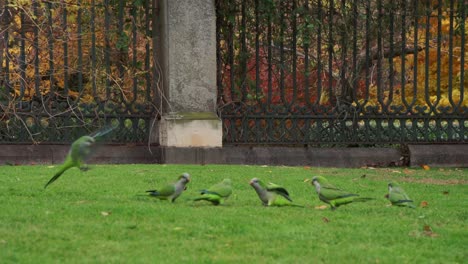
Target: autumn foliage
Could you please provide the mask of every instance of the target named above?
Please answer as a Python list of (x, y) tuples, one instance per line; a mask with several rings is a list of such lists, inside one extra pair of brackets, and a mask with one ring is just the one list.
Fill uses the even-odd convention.
[[(350, 106), (362, 114), (378, 112), (408, 114), (466, 113), (468, 106), (468, 40), (468, 25), (465, 12), (466, 6), (459, 6), (461, 2), (456, 3), (451, 10), (448, 2), (431, 1), (421, 6), (403, 6), (401, 2), (387, 3), (373, 0), (371, 4), (343, 5), (339, 2), (318, 1), (311, 3), (306, 1), (288, 2), (268, 1), (272, 6), (246, 1), (239, 1), (237, 10), (221, 5), (220, 15), (226, 19), (217, 22), (221, 28), (220, 47), (221, 105), (241, 104), (260, 109), (275, 107), (283, 114), (304, 113), (312, 115), (320, 113), (319, 109), (330, 112), (344, 104)], [(329, 9), (336, 13), (330, 17)]]

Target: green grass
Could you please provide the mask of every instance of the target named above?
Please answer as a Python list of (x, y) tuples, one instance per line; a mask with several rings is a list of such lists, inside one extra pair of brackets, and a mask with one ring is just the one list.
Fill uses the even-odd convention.
[[(344, 169), (288, 167), (197, 165), (91, 165), (91, 170), (82, 173), (75, 168), (68, 171), (45, 191), (43, 186), (58, 168), (49, 166), (0, 166), (0, 263), (85, 263), (89, 262), (114, 263), (357, 263), (468, 263), (468, 169), (441, 169), (433, 168), (429, 170), (396, 168), (380, 169)], [(343, 206), (334, 211), (317, 209), (321, 204), (313, 188), (303, 180), (314, 175), (328, 176), (330, 181), (345, 189), (377, 200)], [(285, 186), (296, 203), (305, 204), (306, 208), (268, 208), (262, 206), (256, 194), (248, 183), (253, 176)], [(137, 195), (173, 180), (181, 173), (186, 171), (193, 175), (187, 191), (173, 204)], [(199, 190), (221, 180), (226, 177), (232, 178), (234, 193), (225, 205), (216, 207), (204, 202), (194, 203), (187, 200)], [(386, 185), (391, 180), (398, 180), (417, 204), (427, 201), (427, 207), (415, 209), (390, 207), (385, 199)]]

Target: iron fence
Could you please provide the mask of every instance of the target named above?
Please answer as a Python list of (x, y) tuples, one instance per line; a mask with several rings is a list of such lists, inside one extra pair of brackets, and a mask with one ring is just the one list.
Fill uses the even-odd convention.
[(237, 0), (233, 1), (217, 1), (217, 15), (218, 105), (224, 128), (224, 144), (295, 144), (318, 145), (361, 145), (419, 143), (466, 143), (468, 139), (468, 68), (466, 60), (468, 49), (466, 38), (468, 27), (466, 20), (468, 5), (464, 0), (434, 1), (385, 1), (381, 0), (325, 1), (320, 0), (306, 1), (300, 0), (286, 1)]
[(152, 44), (153, 34), (153, 1), (147, 0), (130, 1), (118, 0), (83, 0), (71, 1), (67, 0), (43, 1), (0, 1), (0, 143), (41, 142), (69, 142), (84, 134), (109, 124), (118, 127), (112, 139), (118, 142), (142, 142), (147, 140), (149, 134), (150, 122), (159, 106), (155, 104), (155, 81), (157, 77), (154, 69)]

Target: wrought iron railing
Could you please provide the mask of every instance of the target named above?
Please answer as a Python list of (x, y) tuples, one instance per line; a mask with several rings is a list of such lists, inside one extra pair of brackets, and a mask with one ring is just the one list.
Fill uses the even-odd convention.
[(236, 0), (232, 1), (217, 1), (217, 39), (219, 111), (224, 123), (224, 144), (278, 144), (349, 145), (423, 143), (466, 143), (468, 139), (468, 70), (467, 61), (468, 45), (466, 38), (468, 31), (467, 15), (468, 4), (462, 0), (438, 1), (433, 2), (409, 1), (358, 0), (350, 1), (297, 0), (289, 1)]
[(110, 124), (117, 127), (111, 139), (120, 142), (142, 142), (147, 141), (152, 119), (159, 106), (155, 104), (155, 78), (152, 47), (153, 4), (151, 0), (129, 1), (120, 0), (114, 1), (76, 0), (36, 1), (1, 1), (0, 12), (0, 143), (39, 142), (69, 142), (84, 134)]

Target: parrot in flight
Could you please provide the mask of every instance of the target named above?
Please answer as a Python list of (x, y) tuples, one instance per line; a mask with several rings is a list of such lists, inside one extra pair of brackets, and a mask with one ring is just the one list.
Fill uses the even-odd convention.
[(260, 179), (256, 178), (251, 179), (250, 184), (254, 189), (258, 195), (264, 206), (294, 206), (303, 207), (303, 206), (295, 204), (292, 201), (287, 190), (283, 187), (279, 185), (272, 183), (268, 183), (266, 186)]
[(201, 195), (193, 200), (196, 201), (205, 200), (210, 202), (214, 205), (218, 205), (223, 204), (225, 199), (226, 199), (230, 196), (232, 192), (231, 181), (230, 179), (224, 179), (223, 181), (216, 184), (207, 189), (201, 190), (200, 194)]
[(83, 171), (88, 170), (84, 163), (91, 153), (92, 148), (95, 143), (102, 137), (110, 132), (117, 127), (110, 126), (87, 136), (83, 136), (73, 142), (64, 162), (59, 169), (51, 179), (45, 184), (44, 189), (49, 185), (55, 181), (67, 170), (73, 167), (76, 167)]
[(398, 184), (394, 182), (390, 182), (388, 185), (388, 193), (385, 197), (390, 201), (392, 205), (400, 206), (404, 206), (412, 208), (416, 208), (416, 207), (413, 202), (406, 193)]
[(174, 183), (170, 184), (168, 184), (160, 189), (158, 190), (150, 190), (146, 191), (150, 196), (155, 197), (161, 200), (169, 200), (173, 202), (177, 199), (186, 188), (186, 183), (187, 185), (190, 181), (190, 176), (188, 173), (184, 173), (178, 177), (178, 181)]
[(318, 194), (320, 200), (330, 205), (331, 209), (334, 210), (338, 207), (342, 205), (354, 202), (360, 202), (370, 200), (373, 198), (362, 198), (357, 194), (350, 193), (346, 191), (336, 187), (328, 182), (327, 178), (320, 176), (313, 177), (311, 182), (315, 187), (316, 191)]

